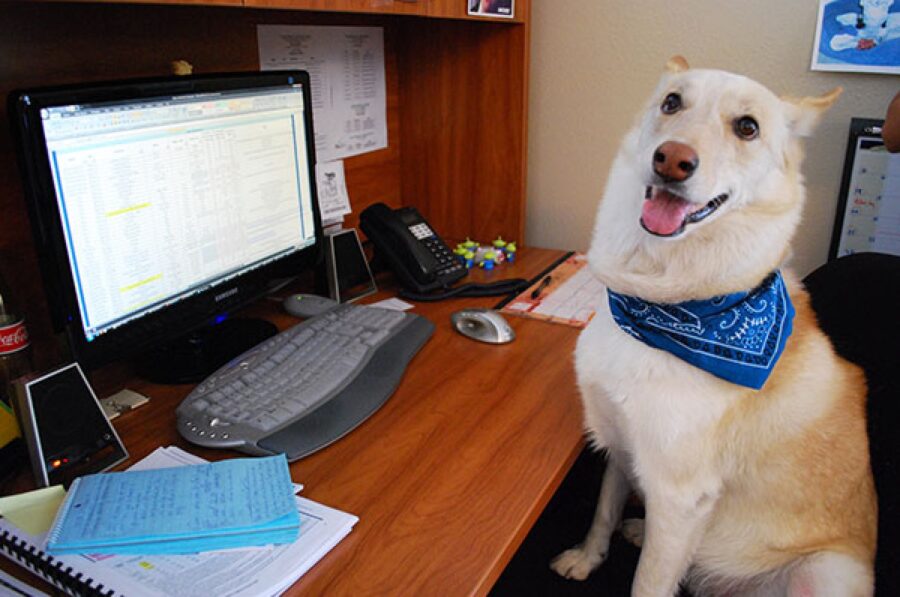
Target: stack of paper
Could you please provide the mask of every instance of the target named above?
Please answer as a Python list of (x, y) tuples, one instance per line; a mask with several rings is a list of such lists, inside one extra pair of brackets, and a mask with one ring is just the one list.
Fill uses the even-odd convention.
[[(349, 533), (358, 520), (356, 516), (295, 496), (294, 507), (301, 518), (300, 535), (294, 543), (258, 548), (207, 552), (193, 555), (115, 555), (97, 554), (48, 556), (43, 552), (53, 513), (41, 528), (26, 529), (12, 522), (4, 501), (9, 498), (0, 498), (0, 553), (73, 595), (95, 594), (90, 590), (102, 585), (98, 593), (136, 597), (265, 597), (280, 594), (296, 581)], [(175, 446), (157, 449), (129, 470), (151, 470), (205, 463), (206, 461)], [(58, 500), (58, 494), (31, 492), (28, 506), (33, 508), (39, 501), (45, 509), (49, 501)]]
[(224, 549), (290, 543), (297, 539), (300, 523), (286, 459), (281, 455), (265, 458), (246, 458), (182, 467), (89, 475), (75, 479), (50, 531), (46, 551), (53, 555), (76, 553), (137, 554), (182, 554)]

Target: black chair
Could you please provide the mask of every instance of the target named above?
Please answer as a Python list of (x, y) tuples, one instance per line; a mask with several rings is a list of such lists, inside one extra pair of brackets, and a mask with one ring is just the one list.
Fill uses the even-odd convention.
[[(865, 369), (869, 388), (868, 415), (871, 461), (879, 498), (879, 543), (876, 564), (876, 594), (880, 596), (900, 595), (900, 507), (897, 489), (900, 485), (900, 375), (900, 315), (892, 309), (900, 309), (900, 257), (874, 253), (860, 253), (827, 263), (804, 279), (821, 326), (831, 338), (837, 352)], [(586, 449), (579, 457), (560, 487), (493, 588), (491, 596), (561, 596), (628, 595), (640, 551), (624, 541), (618, 533), (613, 536), (607, 561), (584, 582), (564, 580), (549, 569), (549, 562), (554, 556), (583, 538), (591, 521), (599, 492), (604, 464), (603, 457)], [(628, 505), (624, 517), (641, 516), (638, 505)]]
[(898, 430), (900, 410), (900, 314), (894, 309), (900, 309), (900, 256), (875, 253), (860, 253), (838, 259), (823, 265), (804, 279), (821, 326), (831, 339), (837, 352), (865, 370), (869, 389), (867, 407), (871, 462), (879, 501), (878, 548), (876, 559), (876, 594), (885, 596), (900, 595), (900, 502), (900, 434)]

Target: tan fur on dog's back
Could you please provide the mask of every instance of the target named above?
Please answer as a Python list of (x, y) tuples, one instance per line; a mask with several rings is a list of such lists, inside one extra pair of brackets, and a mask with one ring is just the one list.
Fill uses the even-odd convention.
[[(728, 578), (757, 575), (786, 565), (798, 557), (824, 550), (841, 552), (872, 566), (876, 541), (876, 499), (870, 470), (865, 413), (866, 388), (864, 374), (858, 367), (838, 357), (820, 329), (805, 291), (794, 280), (787, 285), (795, 308), (794, 329), (778, 366), (762, 392), (748, 392), (729, 409), (716, 428), (716, 443), (723, 446), (723, 469), (731, 471), (727, 481), (733, 486), (724, 495), (696, 555), (697, 564), (707, 573)], [(749, 532), (756, 536), (760, 550), (727, 554), (731, 537)], [(835, 479), (842, 479), (835, 491)]]
[[(870, 467), (865, 415), (866, 385), (862, 370), (839, 357), (818, 325), (805, 289), (783, 265), (805, 201), (801, 139), (811, 134), (818, 119), (840, 94), (839, 89), (815, 98), (782, 99), (755, 81), (729, 72), (691, 69), (682, 57), (671, 58), (656, 90), (622, 143), (609, 175), (587, 258), (592, 271), (609, 289), (653, 303), (675, 304), (753, 290), (773, 271), (781, 269), (794, 310), (793, 330), (773, 371), (760, 391), (730, 383), (632, 337), (620, 328), (603, 302), (575, 348), (575, 366), (583, 401), (586, 433), (593, 446), (608, 449), (609, 456), (595, 519), (584, 541), (559, 555), (551, 565), (562, 576), (581, 580), (604, 561), (611, 533), (619, 526), (625, 498), (632, 487), (645, 499), (646, 513), (641, 556), (631, 594), (649, 596), (672, 594), (685, 575), (699, 595), (872, 595), (877, 505)], [(713, 198), (725, 197), (711, 212), (672, 231), (647, 229), (643, 202), (652, 198), (656, 186), (698, 211)], [(665, 145), (676, 145), (698, 157), (689, 174), (674, 184), (655, 171), (659, 153)], [(759, 136), (740, 137), (736, 123), (749, 115), (759, 124)], [(660, 110), (674, 92), (680, 99), (675, 111)], [(635, 539), (639, 525), (629, 524), (628, 535)]]

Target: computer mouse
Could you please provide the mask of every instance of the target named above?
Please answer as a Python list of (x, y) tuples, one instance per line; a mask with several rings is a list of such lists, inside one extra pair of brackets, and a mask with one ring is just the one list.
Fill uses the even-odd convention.
[(331, 309), (339, 305), (338, 302), (330, 298), (317, 295), (307, 294), (292, 294), (283, 300), (283, 308), (290, 314), (297, 317), (306, 318), (313, 317)]
[(496, 344), (508, 343), (515, 339), (515, 333), (506, 320), (499, 312), (490, 309), (474, 308), (468, 308), (456, 312), (451, 315), (451, 321), (455, 329), (463, 335), (478, 341)]

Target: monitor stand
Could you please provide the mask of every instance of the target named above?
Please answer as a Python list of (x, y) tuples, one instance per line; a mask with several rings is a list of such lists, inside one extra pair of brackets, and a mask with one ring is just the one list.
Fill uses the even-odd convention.
[(150, 351), (141, 356), (137, 363), (138, 370), (141, 376), (155, 383), (170, 384), (198, 383), (232, 359), (277, 333), (277, 327), (270, 322), (261, 319), (235, 318), (198, 329), (173, 342)]

